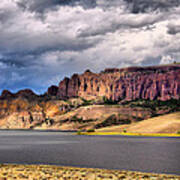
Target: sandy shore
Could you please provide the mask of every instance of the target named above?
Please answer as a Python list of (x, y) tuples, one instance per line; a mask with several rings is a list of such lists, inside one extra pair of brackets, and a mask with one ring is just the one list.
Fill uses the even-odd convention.
[(91, 169), (85, 168), (63, 167), (59, 166), (41, 165), (0, 165), (0, 180), (15, 180), (13, 179), (24, 180), (28, 179), (31, 180), (103, 180), (108, 180), (112, 179), (115, 180), (122, 179), (127, 180), (138, 179), (136, 180), (142, 179), (163, 180), (169, 179), (174, 180), (180, 180), (180, 176), (170, 175), (158, 174), (146, 173), (127, 171), (113, 170)]

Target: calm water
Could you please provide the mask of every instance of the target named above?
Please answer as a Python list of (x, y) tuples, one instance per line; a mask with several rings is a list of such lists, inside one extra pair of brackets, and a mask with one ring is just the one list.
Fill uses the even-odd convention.
[(163, 173), (180, 174), (180, 138), (158, 138), (136, 137), (106, 136), (78, 136), (71, 133), (60, 132), (14, 131), (0, 131), (0, 163), (42, 164), (49, 164), (84, 167), (101, 168), (111, 169), (132, 170), (150, 172)]

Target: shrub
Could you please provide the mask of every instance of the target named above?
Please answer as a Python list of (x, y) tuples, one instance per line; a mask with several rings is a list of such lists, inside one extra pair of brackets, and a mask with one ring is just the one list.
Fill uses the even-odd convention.
[(81, 131), (79, 129), (77, 132), (77, 135), (81, 135)]
[(95, 132), (95, 130), (94, 129), (91, 129), (87, 130), (87, 132)]
[(83, 104), (82, 102), (82, 106), (88, 106), (93, 104), (93, 101), (91, 100), (87, 100), (82, 98)]
[(125, 129), (122, 131), (125, 133), (127, 133), (127, 130)]
[(130, 124), (131, 122), (131, 120), (126, 117), (118, 115), (118, 118), (116, 114), (112, 114), (103, 121), (95, 125), (95, 128), (107, 127), (108, 126), (115, 125)]
[(107, 97), (103, 96), (103, 100), (105, 105), (115, 105), (119, 103), (116, 101), (111, 100), (113, 99), (108, 99)]
[(75, 122), (79, 122), (79, 123), (83, 121), (83, 119), (82, 118), (78, 118), (76, 115), (72, 117), (71, 120), (71, 121)]

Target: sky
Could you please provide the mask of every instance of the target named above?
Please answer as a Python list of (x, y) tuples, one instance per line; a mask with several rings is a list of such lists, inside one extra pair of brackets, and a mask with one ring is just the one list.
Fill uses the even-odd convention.
[(15, 92), (20, 89), (29, 88), (40, 94), (45, 92), (50, 85), (57, 85), (65, 76), (69, 77), (74, 73), (81, 73), (88, 69), (94, 72), (99, 72), (107, 68), (118, 68), (130, 66), (141, 66), (165, 64), (171, 63), (174, 61), (180, 62), (180, 0), (1, 0), (0, 7), (0, 93), (4, 88)]

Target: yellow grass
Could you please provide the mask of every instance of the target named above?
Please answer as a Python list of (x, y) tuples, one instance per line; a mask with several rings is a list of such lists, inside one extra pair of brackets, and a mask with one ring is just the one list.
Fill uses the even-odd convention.
[(66, 167), (47, 165), (13, 165), (7, 164), (9, 165), (0, 165), (0, 180), (27, 180), (25, 179), (32, 180), (67, 180), (81, 180), (111, 180), (109, 179), (116, 180), (122, 179), (133, 180), (147, 180), (152, 179), (156, 180), (160, 179), (167, 180), (171, 179), (172, 180), (179, 180), (180, 176), (176, 175), (157, 174), (153, 173), (145, 173), (132, 171), (116, 170), (95, 169), (89, 168), (84, 168)]
[(99, 129), (98, 129), (94, 132), (83, 132), (80, 134), (85, 135), (113, 135), (132, 136), (142, 136), (161, 137), (180, 137), (180, 127), (180, 112), (175, 112), (177, 113), (173, 113), (148, 119), (143, 121), (138, 122), (127, 125), (120, 125), (107, 127)]
[(176, 134), (162, 133), (128, 133), (112, 132), (94, 132), (90, 133), (86, 132), (81, 132), (81, 135), (115, 135), (130, 136), (142, 136), (157, 137), (180, 137), (180, 134)]

